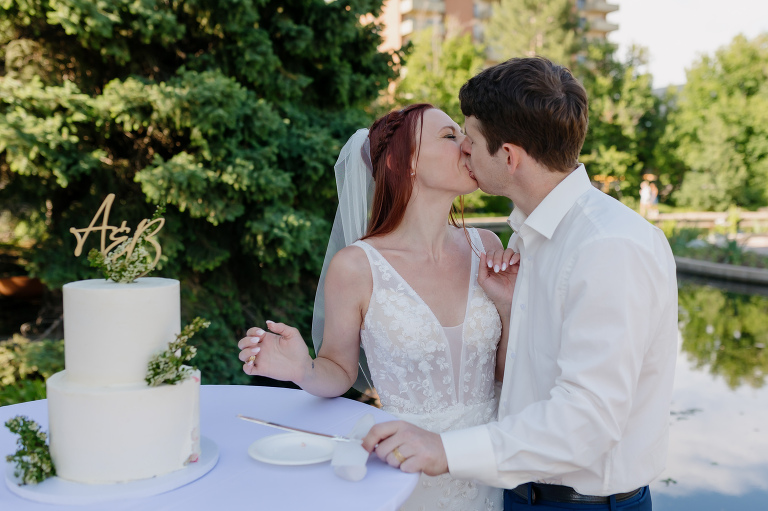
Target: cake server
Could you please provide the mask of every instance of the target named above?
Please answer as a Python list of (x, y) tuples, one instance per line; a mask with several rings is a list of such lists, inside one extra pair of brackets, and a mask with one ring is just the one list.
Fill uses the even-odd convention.
[(263, 420), (245, 416), (238, 414), (237, 417), (243, 420), (282, 430), (302, 433), (319, 436), (338, 441), (349, 442), (354, 440), (347, 437), (338, 435), (332, 435), (323, 433), (315, 432), (283, 425)]

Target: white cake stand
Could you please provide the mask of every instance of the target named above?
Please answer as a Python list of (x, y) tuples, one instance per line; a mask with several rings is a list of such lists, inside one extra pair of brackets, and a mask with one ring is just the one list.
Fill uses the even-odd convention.
[(215, 467), (219, 457), (218, 445), (206, 437), (200, 437), (201, 454), (197, 462), (188, 464), (185, 468), (162, 476), (125, 483), (94, 485), (72, 482), (56, 477), (50, 478), (36, 485), (19, 485), (19, 481), (14, 475), (14, 465), (7, 463), (6, 483), (11, 492), (25, 499), (49, 504), (68, 505), (84, 505), (117, 500), (149, 497), (173, 490), (190, 483), (202, 477)]

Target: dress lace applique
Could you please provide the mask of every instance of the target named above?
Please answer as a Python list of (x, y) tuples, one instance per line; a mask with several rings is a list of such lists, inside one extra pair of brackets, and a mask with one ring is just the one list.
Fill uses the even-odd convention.
[[(483, 424), (495, 419), (498, 405), (494, 382), (496, 350), (501, 334), (501, 322), (494, 305), (477, 283), (479, 257), (473, 253), (464, 322), (461, 327), (443, 328), (431, 310), (421, 298), (376, 249), (361, 240), (354, 244), (364, 250), (370, 262), (373, 279), (373, 290), (361, 335), (361, 343), (367, 357), (372, 378), (385, 411), (433, 432), (440, 432)], [(433, 478), (422, 474), (419, 485), (401, 509), (409, 511), (414, 510), (500, 510), (502, 506), (502, 491), (472, 482), (453, 479), (447, 474)], [(476, 251), (483, 251), (482, 243), (476, 229), (469, 229), (471, 239)]]

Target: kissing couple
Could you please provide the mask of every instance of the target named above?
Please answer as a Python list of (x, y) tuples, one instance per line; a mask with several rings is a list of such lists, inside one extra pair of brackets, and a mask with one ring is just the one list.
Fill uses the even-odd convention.
[[(443, 112), (427, 104), (415, 104), (387, 114), (348, 139), (336, 165), (339, 206), (316, 299), (313, 335), (318, 356), (313, 361), (299, 331), (285, 324), (268, 322), (265, 329), (251, 328), (238, 344), (245, 373), (292, 381), (311, 394), (329, 397), (342, 395), (357, 381), (363, 356), (383, 409), (401, 420), (374, 425), (362, 445), (399, 470), (422, 473), (420, 482), (402, 510), (521, 510), (651, 510), (649, 483), (663, 471), (667, 454), (669, 410), (677, 349), (677, 290), (674, 260), (665, 235), (635, 212), (593, 187), (579, 156), (588, 129), (588, 101), (585, 89), (568, 70), (543, 58), (516, 58), (486, 69), (468, 81), (459, 92), (466, 132)], [(508, 221), (514, 232), (506, 250), (493, 232), (459, 226), (451, 212), (455, 198), (478, 189), (507, 197), (515, 204)]]

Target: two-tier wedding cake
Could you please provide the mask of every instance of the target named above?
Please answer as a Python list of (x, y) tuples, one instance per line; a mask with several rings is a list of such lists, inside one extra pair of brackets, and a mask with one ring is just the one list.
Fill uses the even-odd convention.
[(188, 463), (196, 461), (200, 453), (199, 430), (199, 372), (174, 385), (149, 386), (145, 381), (148, 363), (153, 355), (165, 349), (180, 331), (180, 290), (178, 281), (164, 278), (140, 278), (131, 283), (118, 283), (102, 279), (79, 281), (63, 286), (65, 347), (65, 369), (49, 378), (47, 382), (51, 455), (59, 478), (82, 483), (101, 484), (124, 482), (153, 477), (181, 469)]

